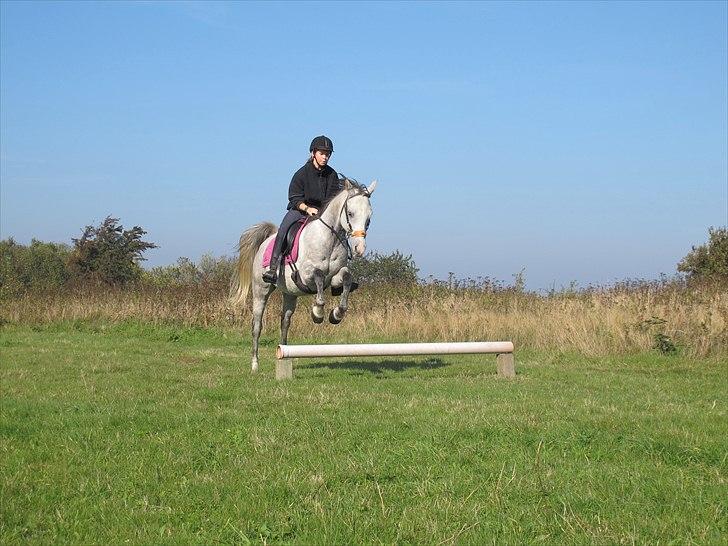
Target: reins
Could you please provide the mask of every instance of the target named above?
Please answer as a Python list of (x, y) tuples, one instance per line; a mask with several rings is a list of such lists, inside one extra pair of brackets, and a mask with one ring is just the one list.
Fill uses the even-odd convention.
[(341, 244), (346, 248), (347, 252), (347, 256), (348, 260), (353, 260), (353, 253), (347, 237), (344, 237), (331, 226), (325, 222), (321, 217), (317, 218), (333, 233)]

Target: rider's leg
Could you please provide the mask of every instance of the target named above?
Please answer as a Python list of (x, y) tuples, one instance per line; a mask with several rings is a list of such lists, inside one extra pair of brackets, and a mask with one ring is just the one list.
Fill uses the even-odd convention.
[(273, 284), (277, 283), (277, 275), (280, 264), (282, 249), (287, 232), (292, 225), (305, 216), (303, 213), (297, 210), (289, 210), (283, 219), (276, 235), (269, 268), (263, 275), (263, 280), (268, 283)]

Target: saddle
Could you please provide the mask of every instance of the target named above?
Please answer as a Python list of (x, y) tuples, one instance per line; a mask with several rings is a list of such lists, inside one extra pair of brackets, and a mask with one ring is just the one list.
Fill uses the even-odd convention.
[(287, 257), (295, 251), (297, 259), (298, 241), (299, 233), (302, 231), (307, 222), (308, 218), (303, 218), (291, 226), (286, 233), (282, 250), (282, 256)]
[[(284, 259), (280, 265), (293, 263), (298, 259), (298, 242), (300, 234), (307, 223), (308, 218), (304, 218), (293, 224), (285, 235), (281, 254)], [(263, 267), (268, 267), (271, 261), (274, 243), (272, 239), (265, 249), (262, 263)]]

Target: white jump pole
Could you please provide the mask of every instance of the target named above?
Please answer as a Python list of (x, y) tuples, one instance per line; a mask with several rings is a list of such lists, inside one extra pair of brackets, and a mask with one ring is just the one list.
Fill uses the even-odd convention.
[(515, 376), (515, 368), (513, 355), (514, 347), (512, 342), (505, 341), (501, 342), (470, 342), (414, 343), (358, 344), (306, 345), (279, 345), (277, 349), (276, 379), (290, 379), (293, 375), (292, 359), (301, 358), (334, 357), (369, 356), (400, 356), (454, 354), (497, 354), (497, 369), (500, 376), (511, 378)]

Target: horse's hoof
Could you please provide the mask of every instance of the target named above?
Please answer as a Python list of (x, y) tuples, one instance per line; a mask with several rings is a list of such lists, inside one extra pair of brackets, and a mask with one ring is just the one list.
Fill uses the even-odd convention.
[(337, 319), (336, 314), (336, 309), (338, 308), (335, 308), (330, 311), (329, 318), (329, 322), (332, 324), (337, 324), (341, 323), (343, 319), (343, 315), (341, 315), (341, 317)]
[(314, 323), (319, 324), (320, 324), (323, 322), (324, 318), (323, 314), (319, 317), (315, 314), (313, 310), (311, 312), (311, 317)]

